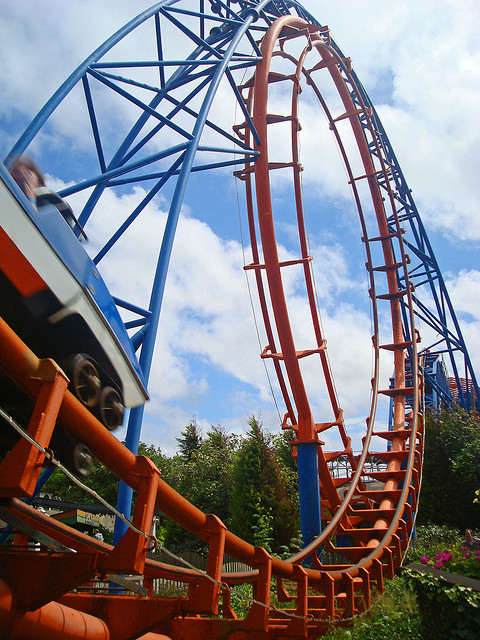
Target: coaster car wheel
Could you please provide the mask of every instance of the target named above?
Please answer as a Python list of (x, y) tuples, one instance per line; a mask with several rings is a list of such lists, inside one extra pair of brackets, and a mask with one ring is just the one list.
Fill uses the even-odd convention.
[(83, 356), (77, 355), (73, 362), (71, 378), (74, 392), (77, 397), (84, 405), (90, 409), (96, 406), (100, 400), (101, 390), (101, 383), (99, 374), (94, 364), (88, 359)]
[(87, 478), (91, 473), (94, 460), (93, 456), (89, 448), (83, 443), (76, 443), (72, 450), (72, 463), (73, 469), (76, 475), (81, 478)]
[(109, 386), (107, 386), (102, 389), (100, 396), (99, 409), (101, 421), (106, 427), (108, 430), (112, 431), (122, 424), (124, 413), (124, 406), (123, 401), (117, 390)]

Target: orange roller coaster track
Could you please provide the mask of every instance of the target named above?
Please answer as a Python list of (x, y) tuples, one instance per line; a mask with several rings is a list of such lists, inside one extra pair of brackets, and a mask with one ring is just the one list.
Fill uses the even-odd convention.
[[(373, 592), (382, 592), (384, 577), (391, 578), (401, 564), (415, 524), (423, 454), (423, 417), (420, 407), (422, 380), (419, 368), (414, 312), (414, 292), (391, 166), (364, 95), (352, 72), (350, 62), (332, 45), (328, 30), (297, 16), (285, 15), (268, 21), (254, 74), (234, 91), (242, 98), (245, 121), (235, 127), (236, 136), (252, 152), (236, 176), (245, 183), (253, 261), (245, 268), (254, 272), (268, 342), (261, 356), (274, 366), (287, 409), (283, 426), (295, 432), (294, 449), (313, 446), (316, 474), (307, 478), (299, 465), (300, 491), (318, 490), (322, 530), (316, 530), (299, 553), (283, 561), (233, 535), (215, 515), (203, 513), (165, 483), (153, 462), (125, 448), (69, 390), (67, 376), (52, 358), (38, 358), (4, 319), (0, 317), (0, 370), (22, 399), (28, 414), (25, 428), (0, 462), (0, 517), (15, 530), (14, 542), (0, 545), (0, 639), (211, 640), (258, 640), (319, 638), (333, 625), (346, 625), (370, 607)], [(354, 455), (335, 388), (316, 302), (312, 258), (309, 252), (301, 185), (299, 96), (308, 89), (323, 109), (344, 162), (361, 226), (372, 311), (374, 360), (369, 413), (361, 454)], [(54, 429), (66, 432), (88, 447), (94, 456), (137, 494), (135, 510), (126, 532), (115, 546), (92, 539), (29, 506), (22, 499), (32, 495), (43, 467), (53, 455), (50, 447)], [(147, 553), (155, 542), (150, 534), (155, 507), (209, 545), (207, 571), (150, 560)], [(285, 262), (279, 258), (275, 235), (275, 208), (271, 193), (272, 171), (290, 171), (293, 177), (293, 210), (298, 231), (299, 256)], [(314, 343), (298, 346), (291, 324), (291, 309), (283, 277), (290, 267), (301, 269)], [(321, 421), (315, 418), (311, 391), (302, 367), (314, 358), (320, 365), (331, 413)], [(276, 163), (269, 156), (273, 128), (287, 123), (289, 156)], [(273, 85), (288, 86), (291, 108), (288, 113), (269, 113), (269, 97)], [(97, 590), (96, 585), (118, 575), (139, 577), (137, 591)], [(254, 585), (246, 616), (240, 619), (232, 605), (232, 592), (241, 584)], [(333, 83), (341, 108), (334, 114), (326, 104), (316, 75)], [(158, 596), (154, 588), (157, 578), (185, 584), (185, 595)], [(378, 397), (392, 400), (393, 425), (376, 426)], [(332, 429), (342, 443), (339, 451), (327, 452), (319, 436)], [(225, 553), (251, 568), (238, 574), (223, 572)], [(333, 477), (328, 463), (346, 457), (349, 470), (344, 478)], [(394, 369), (391, 387), (381, 388), (380, 368)], [(381, 335), (378, 306), (390, 320), (387, 336)], [(352, 163), (346, 149), (353, 139), (359, 157)], [(382, 462), (382, 470), (371, 470), (367, 463), (372, 457)], [(385, 450), (372, 452), (373, 439), (387, 443)], [(42, 544), (40, 552), (27, 545), (32, 538)], [(110, 169), (109, 179), (118, 178), (122, 171)], [(270, 601), (275, 588), (279, 605)], [(369, 485), (368, 478), (378, 481), (374, 490)], [(297, 53), (287, 51), (292, 42)]]
[[(245, 180), (254, 260), (247, 268), (254, 269), (269, 343), (262, 356), (273, 359), (288, 410), (283, 423), (296, 431), (296, 449), (313, 442), (319, 444), (318, 433), (331, 428), (338, 429), (343, 448), (335, 457), (346, 456), (353, 471), (358, 470), (345, 429), (328, 359), (316, 304), (311, 258), (308, 248), (300, 179), (302, 169), (299, 159), (299, 98), (303, 78), (322, 105), (344, 160), (361, 224), (366, 253), (373, 313), (375, 363), (372, 381), (372, 397), (367, 436), (359, 467), (363, 466), (375, 417), (378, 394), (387, 395), (393, 399), (393, 429), (390, 435), (392, 456), (385, 473), (401, 473), (402, 459), (393, 454), (405, 450), (404, 434), (396, 438), (396, 431), (403, 431), (406, 419), (406, 396), (412, 396), (410, 423), (417, 425), (419, 396), (416, 340), (406, 340), (406, 336), (416, 336), (412, 298), (413, 287), (408, 274), (408, 259), (402, 239), (403, 232), (396, 214), (395, 195), (388, 179), (389, 168), (382, 154), (371, 123), (371, 113), (362, 101), (349, 65), (330, 45), (328, 30), (310, 25), (300, 19), (286, 16), (278, 19), (262, 41), (262, 58), (254, 78), (242, 87), (248, 91), (247, 100), (259, 139), (255, 148), (261, 152), (257, 161), (235, 175)], [(270, 172), (292, 168), (295, 200), (292, 206), (298, 227), (300, 256), (283, 264), (278, 257), (270, 183)], [(301, 265), (304, 269), (305, 295), (308, 300), (315, 343), (308, 349), (296, 347), (282, 277), (288, 267)], [(330, 422), (318, 422), (314, 420), (300, 365), (306, 357), (320, 359), (332, 412)], [(327, 454), (317, 446), (321, 496), (332, 513), (339, 509), (338, 483), (331, 476), (328, 463), (336, 454)], [(285, 162), (269, 162), (269, 130), (278, 127), (279, 123), (290, 123), (291, 155)], [(315, 83), (314, 72), (323, 71), (329, 74), (341, 99), (344, 111), (334, 118)], [(279, 83), (292, 85), (291, 111), (287, 114), (268, 114), (269, 87)], [(337, 122), (346, 120), (350, 123), (361, 161), (361, 173), (356, 176), (348, 158)], [(393, 354), (394, 384), (390, 389), (379, 390), (380, 353), (383, 349)], [(377, 305), (379, 301), (387, 303), (392, 321), (392, 336), (381, 345)], [(359, 181), (367, 181), (376, 221), (371, 231), (357, 185)], [(300, 39), (307, 42), (297, 61), (286, 51), (287, 41)], [(274, 59), (293, 64), (293, 72), (276, 72), (271, 69)], [(407, 387), (406, 350), (414, 364), (410, 380)], [(320, 55), (309, 70), (306, 66), (307, 57), (313, 49)], [(263, 263), (260, 262), (256, 234), (257, 218), (263, 253)], [(300, 507), (302, 511), (302, 468), (299, 459)], [(395, 225), (388, 221), (385, 199), (391, 209)], [(402, 298), (407, 300), (408, 316), (402, 315)], [(304, 491), (308, 497), (314, 491), (307, 480)], [(249, 131), (245, 124), (238, 131), (245, 130), (245, 139), (249, 142)], [(383, 197), (381, 183), (387, 186), (388, 200)], [(391, 508), (395, 501), (387, 498), (383, 507)], [(358, 485), (355, 481), (350, 487), (349, 499)], [(313, 509), (307, 498), (307, 518)], [(280, 51), (273, 52), (278, 40), (281, 45)], [(387, 488), (396, 489), (399, 485), (394, 481)], [(266, 288), (270, 293), (269, 306), (265, 293)], [(403, 280), (405, 285), (401, 290), (398, 283)], [(266, 286), (261, 276), (266, 273)], [(309, 526), (302, 526), (302, 534)], [(272, 309), (273, 321), (268, 313)]]

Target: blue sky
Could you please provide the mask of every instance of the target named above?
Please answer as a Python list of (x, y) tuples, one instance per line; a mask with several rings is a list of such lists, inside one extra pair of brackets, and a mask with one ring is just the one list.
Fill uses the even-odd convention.
[[(424, 0), (399, 3), (307, 0), (303, 3), (321, 23), (330, 26), (332, 36), (348, 57), (379, 112), (428, 231), (438, 261), (444, 273), (476, 370), (480, 372), (480, 216), (479, 160), (480, 46), (478, 39), (480, 8), (475, 0)], [(241, 434), (251, 413), (260, 414), (269, 430), (276, 431), (284, 411), (279, 395), (277, 412), (259, 354), (265, 344), (257, 339), (244, 273), (242, 253), (249, 252), (241, 186), (227, 170), (195, 176), (188, 188), (173, 253), (150, 384), (152, 400), (148, 405), (142, 439), (171, 453), (175, 447), (175, 439), (193, 416), (205, 431), (212, 424), (219, 424)], [(326, 123), (308, 109), (308, 102), (303, 114), (308, 134), (302, 138), (302, 160), (307, 168), (302, 182), (312, 220), (311, 243), (319, 258), (317, 278), (322, 316), (338, 392), (352, 435), (360, 435), (367, 414), (371, 368), (369, 311), (365, 304), (367, 286), (358, 227), (342, 168), (334, 161)], [(0, 147), (3, 156), (43, 104), (67, 76), (111, 34), (151, 3), (140, 1), (0, 1), (0, 27), (3, 63), (0, 69)], [(145, 212), (134, 231), (105, 262), (101, 270), (113, 293), (145, 305), (169, 199), (161, 194)], [(50, 185), (57, 189), (88, 174), (89, 158), (81, 126), (83, 116), (74, 95), (68, 108), (55, 115), (52, 127), (35, 142), (30, 151), (48, 175)], [(114, 218), (122, 215), (141, 192), (109, 192), (104, 205), (104, 215), (87, 228), (92, 254), (108, 234)], [(293, 251), (290, 220), (285, 216), (277, 237), (283, 256)], [(211, 113), (224, 121), (239, 122), (222, 92)], [(319, 423), (331, 419), (320, 391), (316, 405)], [(276, 183), (278, 202), (287, 201), (289, 184), (280, 177)], [(132, 41), (123, 51), (134, 60), (143, 43)], [(299, 335), (303, 332), (301, 300), (293, 313)], [(104, 136), (115, 135), (115, 118)], [(295, 274), (291, 274), (291, 294), (295, 297)], [(324, 213), (320, 220), (312, 214), (320, 210)], [(307, 171), (308, 161), (315, 171)]]

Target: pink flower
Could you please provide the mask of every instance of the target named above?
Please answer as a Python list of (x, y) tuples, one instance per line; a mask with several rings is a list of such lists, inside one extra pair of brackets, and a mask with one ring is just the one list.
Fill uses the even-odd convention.
[(438, 560), (435, 564), (436, 567), (438, 568), (442, 568), (443, 566), (443, 564), (441, 560)]
[(430, 560), (428, 556), (423, 556), (421, 559), (421, 564), (425, 564), (424, 565), (428, 564), (429, 560)]

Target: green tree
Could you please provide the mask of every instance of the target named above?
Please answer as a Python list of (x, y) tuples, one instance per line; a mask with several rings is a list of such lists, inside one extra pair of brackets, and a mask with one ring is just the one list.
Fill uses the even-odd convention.
[(287, 493), (292, 504), (298, 504), (299, 499), (298, 494), (298, 470), (296, 456), (294, 458), (292, 444), (296, 439), (294, 431), (290, 429), (286, 429), (272, 436), (272, 442), (276, 458), (280, 467), (280, 470), (286, 486)]
[[(198, 483), (197, 464), (199, 453), (203, 442), (201, 432), (196, 420), (192, 419), (184, 430), (180, 432), (181, 437), (177, 438), (179, 452), (173, 456), (163, 474), (163, 479), (174, 489), (195, 506), (198, 506), (197, 494), (200, 490)], [(175, 521), (166, 518), (164, 527), (165, 545), (173, 551), (178, 552), (186, 549), (200, 553), (206, 549), (204, 543), (178, 525)]]
[(216, 515), (229, 527), (231, 517), (231, 496), (232, 484), (231, 480), (233, 464), (238, 446), (238, 437), (228, 433), (222, 426), (212, 426), (208, 433), (199, 451), (196, 463), (196, 471), (198, 488), (194, 503), (207, 513), (212, 513)]
[(298, 513), (288, 494), (287, 487), (271, 441), (271, 437), (263, 428), (262, 424), (255, 416), (251, 416), (248, 422), (250, 427), (236, 457), (233, 470), (232, 507), (232, 531), (252, 543), (267, 541), (272, 551), (277, 552), (283, 547), (288, 546), (291, 539), (298, 535)]
[(202, 437), (200, 429), (197, 424), (196, 420), (192, 419), (183, 432), (181, 430), (181, 437), (176, 439), (178, 443), (180, 454), (188, 463), (197, 455), (202, 443)]
[(140, 441), (138, 449), (138, 455), (143, 455), (147, 457), (154, 462), (161, 472), (169, 462), (170, 458), (162, 452), (160, 447), (156, 447), (152, 444), (149, 445), (141, 441)]
[[(80, 487), (71, 479), (63, 473), (60, 469), (56, 468), (42, 490), (53, 497), (66, 502), (71, 502), (81, 504), (98, 504), (99, 501), (92, 495), (84, 489)], [(98, 494), (111, 505), (115, 506), (118, 492), (118, 478), (107, 467), (95, 460), (91, 472), (87, 479), (82, 479), (82, 482)]]
[(480, 416), (477, 411), (467, 412), (457, 406), (440, 412), (429, 414), (426, 419), (425, 448), (423, 477), (419, 516), (419, 523), (431, 522), (438, 525), (446, 524), (460, 529), (480, 527), (480, 504), (474, 503), (475, 493), (479, 486), (480, 460)]
[[(196, 433), (191, 424), (182, 432), (183, 438), (178, 440), (180, 445), (180, 453), (173, 457), (167, 473), (164, 478), (176, 491), (205, 513), (211, 513), (217, 515), (228, 527), (230, 520), (230, 506), (232, 465), (237, 447), (238, 436), (228, 434), (222, 426), (212, 426), (204, 439), (199, 440), (192, 437)], [(175, 550), (189, 549), (198, 552), (205, 551), (204, 544), (172, 521), (167, 521), (165, 543), (169, 547)], [(189, 435), (189, 442), (194, 444), (199, 442), (199, 446), (185, 447), (185, 434)]]

